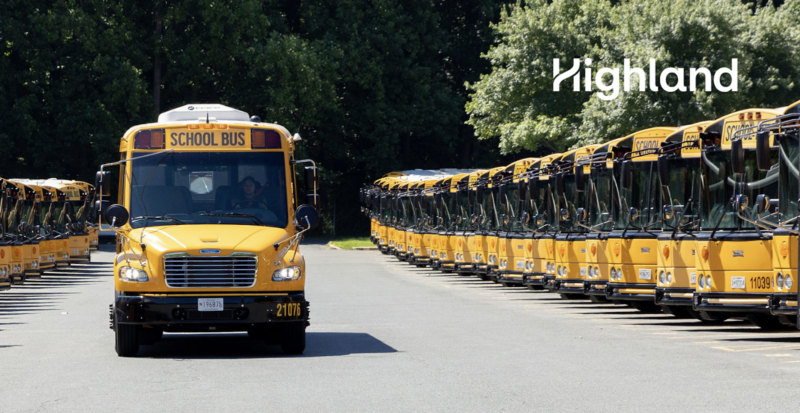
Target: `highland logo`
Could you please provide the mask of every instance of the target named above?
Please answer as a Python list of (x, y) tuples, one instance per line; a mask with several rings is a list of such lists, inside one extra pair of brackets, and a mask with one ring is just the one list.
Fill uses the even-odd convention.
[[(623, 86), (625, 92), (630, 92), (632, 81), (637, 81), (639, 91), (645, 92), (648, 85), (650, 91), (655, 92), (660, 91), (659, 87), (667, 92), (695, 92), (697, 85), (698, 77), (702, 74), (706, 92), (712, 92), (712, 86), (719, 92), (738, 92), (738, 59), (732, 59), (730, 68), (722, 67), (713, 74), (706, 68), (688, 68), (688, 90), (685, 84), (686, 78), (684, 68), (667, 68), (657, 75), (656, 70), (656, 59), (650, 59), (647, 74), (643, 68), (631, 67), (629, 59), (625, 59), (623, 67)], [(598, 90), (597, 94), (600, 99), (608, 101), (616, 98), (619, 94), (619, 68), (600, 68), (592, 77), (592, 60), (587, 58), (583, 61), (585, 66), (583, 77), (584, 91), (593, 92), (593, 82)], [(574, 58), (572, 68), (560, 74), (560, 59), (553, 59), (553, 91), (560, 91), (560, 84), (566, 79), (572, 77), (573, 91), (577, 92), (581, 91), (580, 59)], [(730, 80), (727, 86), (722, 83), (722, 76), (727, 74)], [(611, 78), (611, 83), (605, 83), (604, 78), (608, 74)]]

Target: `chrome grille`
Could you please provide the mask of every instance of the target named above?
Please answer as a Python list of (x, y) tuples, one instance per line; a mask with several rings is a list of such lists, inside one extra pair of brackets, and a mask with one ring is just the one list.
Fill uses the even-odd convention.
[(257, 257), (253, 254), (235, 254), (231, 256), (193, 256), (182, 254), (168, 254), (164, 260), (164, 270), (166, 285), (172, 288), (242, 288), (251, 287), (255, 284), (257, 269)]

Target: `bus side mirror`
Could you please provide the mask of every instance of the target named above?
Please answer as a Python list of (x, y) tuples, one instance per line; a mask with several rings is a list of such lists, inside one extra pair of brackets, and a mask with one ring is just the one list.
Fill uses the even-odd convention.
[(742, 139), (731, 140), (731, 164), (732, 170), (734, 174), (745, 174), (744, 154), (743, 143)]
[[(114, 228), (118, 228), (124, 225), (128, 222), (129, 218), (129, 212), (122, 206), (118, 204), (113, 204), (115, 205), (108, 206), (104, 213), (105, 221)], [(66, 205), (70, 205), (68, 202)]]
[(620, 186), (624, 189), (630, 190), (632, 187), (633, 181), (632, 183), (633, 178), (632, 169), (632, 160), (624, 160), (621, 165), (621, 181)]
[(755, 211), (758, 216), (768, 210), (770, 204), (770, 200), (768, 196), (764, 194), (760, 194), (756, 196), (755, 207)]
[(585, 175), (583, 166), (577, 166), (574, 168), (575, 180), (576, 190), (580, 191), (584, 191), (585, 189)]
[(526, 180), (520, 180), (518, 184), (519, 185), (518, 190), (520, 200), (525, 201), (529, 199), (527, 190), (528, 184)]
[(380, 207), (382, 210), (387, 208), (387, 202), (388, 202), (386, 197), (384, 196), (383, 195), (380, 199)]
[(307, 191), (312, 192), (316, 192), (318, 185), (318, 168), (313, 166), (304, 168), (304, 175), (305, 187)]
[(96, 178), (95, 187), (98, 193), (103, 196), (110, 196), (111, 173), (108, 171), (98, 171), (96, 174)]
[(761, 131), (756, 134), (756, 154), (757, 166), (760, 171), (770, 171), (771, 166), (769, 136), (769, 131)]
[(428, 196), (423, 194), (422, 197), (421, 204), (422, 202), (422, 207), (426, 209), (429, 207), (429, 198)]
[(475, 198), (476, 198), (474, 189), (471, 189), (467, 190), (468, 197), (467, 195), (468, 206), (469, 205), (471, 206), (475, 204)]
[(484, 199), (484, 187), (482, 186), (478, 186), (476, 189), (476, 200), (478, 203), (482, 203)]
[(556, 192), (558, 197), (561, 197), (565, 195), (564, 177), (563, 173), (558, 173), (555, 180), (556, 182)]
[(501, 205), (507, 205), (507, 197), (506, 197), (508, 189), (508, 185), (506, 184), (500, 184), (498, 190)]
[(658, 157), (657, 164), (657, 168), (660, 181), (663, 187), (669, 186), (670, 181), (670, 177), (668, 161), (666, 157), (662, 155)]
[(435, 205), (437, 209), (439, 209), (443, 208), (443, 197), (441, 193), (437, 193), (434, 195)]
[(295, 224), (298, 229), (303, 230), (308, 230), (316, 228), (319, 224), (320, 218), (319, 214), (316, 208), (311, 205), (305, 204), (298, 207), (295, 213)]

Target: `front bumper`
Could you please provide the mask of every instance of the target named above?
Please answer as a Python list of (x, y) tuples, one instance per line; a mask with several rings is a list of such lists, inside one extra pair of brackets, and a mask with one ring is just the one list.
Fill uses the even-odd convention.
[(203, 298), (224, 298), (224, 309), (220, 311), (198, 311), (198, 295), (164, 295), (116, 296), (114, 310), (118, 324), (128, 324), (157, 326), (167, 331), (245, 331), (255, 326), (276, 323), (298, 321), (307, 321), (309, 317), (309, 303), (305, 299), (303, 293), (292, 293), (285, 295), (220, 295), (216, 297), (212, 294), (203, 294)]
[(654, 299), (656, 284), (623, 283), (609, 283), (606, 284), (605, 291), (606, 298), (610, 300), (635, 301), (654, 301)]
[(797, 294), (793, 293), (776, 293), (771, 295), (769, 303), (770, 313), (777, 316), (784, 315), (796, 315), (798, 310)]
[(455, 270), (455, 262), (453, 261), (441, 261), (440, 259), (438, 268), (441, 270)]
[(693, 295), (693, 309), (697, 311), (713, 311), (736, 312), (747, 312), (770, 313), (770, 308), (769, 301), (772, 294), (768, 293), (740, 293), (718, 292), (699, 292), (695, 291)]
[(657, 287), (655, 291), (655, 304), (671, 306), (692, 306), (693, 294), (695, 290), (694, 288), (677, 288)]

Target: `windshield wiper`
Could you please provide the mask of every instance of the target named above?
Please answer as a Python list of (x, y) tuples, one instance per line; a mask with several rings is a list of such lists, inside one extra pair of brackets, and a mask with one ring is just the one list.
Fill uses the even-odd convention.
[(204, 213), (200, 216), (210, 216), (229, 217), (233, 217), (250, 218), (259, 225), (265, 226), (267, 225), (254, 215), (250, 214), (236, 213)]
[(165, 216), (139, 216), (132, 219), (135, 220), (141, 220), (139, 219), (148, 220), (156, 220), (169, 221), (173, 222), (177, 224), (186, 224), (186, 223), (177, 219)]

